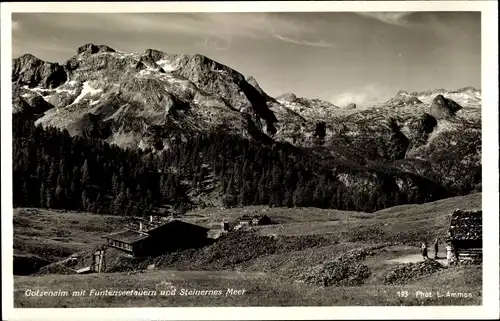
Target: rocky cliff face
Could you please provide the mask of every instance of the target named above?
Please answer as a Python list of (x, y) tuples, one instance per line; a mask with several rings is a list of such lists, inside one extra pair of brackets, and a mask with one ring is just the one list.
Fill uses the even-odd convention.
[(67, 76), (65, 72), (64, 67), (56, 63), (51, 63), (43, 61), (30, 54), (26, 54), (13, 60), (12, 80), (16, 85), (25, 86), (32, 88), (39, 86), (42, 88), (55, 88), (62, 84), (67, 80)]
[(277, 103), (276, 99), (272, 97), (271, 97), (261, 88), (256, 79), (252, 76), (246, 79), (246, 81), (258, 91), (260, 95), (264, 97), (267, 103)]
[(274, 125), (277, 119), (274, 114), (267, 106), (266, 97), (261, 94), (258, 90), (247, 82), (242, 74), (226, 66), (212, 60), (202, 55), (197, 54), (192, 56), (185, 56), (180, 60), (178, 72), (182, 76), (191, 81), (200, 89), (212, 95), (220, 97), (230, 105), (237, 110), (252, 116), (257, 124), (261, 127), (261, 121), (265, 122), (267, 132), (273, 135), (276, 131)]

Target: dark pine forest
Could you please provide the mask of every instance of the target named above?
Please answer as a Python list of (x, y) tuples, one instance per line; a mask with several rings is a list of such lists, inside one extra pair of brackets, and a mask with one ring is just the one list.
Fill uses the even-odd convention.
[[(148, 152), (120, 148), (96, 139), (69, 135), (68, 131), (34, 125), (33, 120), (13, 114), (13, 186), (14, 206), (50, 208), (87, 211), (106, 214), (139, 216), (161, 211), (166, 206), (180, 213), (192, 206), (191, 196), (202, 193), (210, 193), (220, 199), (225, 206), (260, 204), (289, 207), (317, 207), (370, 212), (399, 204), (428, 202), (448, 196), (447, 191), (434, 182), (412, 174), (391, 171), (387, 168), (373, 168), (333, 163), (290, 145), (277, 143), (268, 145), (234, 136), (224, 132), (198, 134), (185, 140), (174, 139), (169, 150), (158, 155)], [(375, 175), (377, 185), (368, 191), (354, 191), (337, 179), (338, 173), (347, 173), (354, 176)], [(395, 185), (395, 176), (413, 180), (419, 188), (410, 192), (398, 190)], [(211, 182), (211, 188), (207, 191), (206, 184), (207, 180)]]

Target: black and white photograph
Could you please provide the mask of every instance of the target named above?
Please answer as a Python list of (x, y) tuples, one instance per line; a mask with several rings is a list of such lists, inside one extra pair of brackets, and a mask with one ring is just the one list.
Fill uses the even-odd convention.
[[(210, 11), (82, 12), (12, 12), (10, 18), (10, 51), (4, 52), (2, 39), (2, 78), (2, 203), (9, 196), (9, 208), (2, 206), (2, 226), (9, 225), (13, 309), (52, 308), (285, 307), (412, 306), (482, 306), (484, 301), (483, 226), (484, 196), (483, 154), (492, 149), (498, 163), (498, 145), (483, 146), (485, 108), (498, 110), (498, 105), (483, 105), (485, 89), (482, 61), (484, 33), (481, 10), (447, 10), (445, 5), (439, 10), (373, 11), (306, 11), (216, 12)], [(11, 183), (4, 179), (4, 157), (10, 157)], [(4, 184), (11, 184), (10, 195), (4, 196)], [(4, 145), (4, 132), (11, 132), (11, 140)], [(498, 185), (498, 168), (491, 175)], [(487, 212), (498, 220), (498, 211)]]

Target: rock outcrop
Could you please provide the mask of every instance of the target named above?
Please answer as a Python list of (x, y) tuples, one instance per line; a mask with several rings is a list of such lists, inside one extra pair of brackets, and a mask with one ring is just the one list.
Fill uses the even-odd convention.
[(102, 52), (115, 52), (117, 51), (108, 46), (104, 45), (97, 45), (89, 43), (79, 47), (77, 50), (77, 54), (80, 55), (82, 54), (89, 55)]
[(456, 113), (458, 111), (463, 108), (459, 104), (454, 101), (450, 99), (445, 98), (442, 94), (436, 96), (433, 100), (431, 105), (429, 114), (438, 119), (443, 119), (453, 117)]
[(292, 102), (296, 101), (297, 97), (295, 94), (291, 93), (286, 93), (281, 95), (277, 97), (276, 96), (276, 100), (280, 100)]
[(268, 108), (265, 97), (260, 94), (259, 91), (247, 82), (242, 74), (228, 67), (199, 54), (192, 55), (181, 58), (179, 65), (179, 74), (194, 83), (200, 89), (212, 95), (220, 97), (237, 110), (254, 116), (257, 123), (261, 120), (265, 120), (269, 133), (274, 133), (275, 130), (273, 125), (277, 120), (273, 112)]
[(271, 97), (261, 88), (256, 79), (252, 76), (246, 79), (247, 82), (251, 85), (265, 98), (268, 103), (277, 103), (276, 99), (272, 97)]
[(46, 62), (30, 54), (26, 54), (13, 60), (12, 80), (14, 84), (21, 86), (27, 86), (30, 88), (40, 86), (44, 88), (55, 88), (62, 84), (67, 80), (67, 76), (64, 67), (56, 63), (52, 63)]

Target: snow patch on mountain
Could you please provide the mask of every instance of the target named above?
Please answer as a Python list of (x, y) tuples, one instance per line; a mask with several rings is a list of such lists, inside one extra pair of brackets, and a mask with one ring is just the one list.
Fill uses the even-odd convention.
[(76, 86), (79, 84), (78, 81), (73, 80), (69, 80), (69, 81), (64, 84), (71, 87)]
[(303, 117), (312, 121), (321, 121), (332, 117), (342, 112), (342, 109), (335, 105), (329, 102), (318, 99), (308, 99), (300, 97), (297, 97), (293, 94), (285, 94), (276, 98), (277, 102), (282, 105), (286, 108)]
[(83, 100), (88, 94), (88, 96), (92, 96), (102, 92), (102, 89), (100, 88), (95, 89), (90, 85), (88, 81), (87, 81), (83, 83), (83, 87), (81, 92), (79, 96), (76, 98), (72, 104), (76, 104)]
[(467, 87), (460, 89), (454, 90), (450, 90), (440, 89), (423, 92), (415, 93), (411, 94), (415, 96), (425, 104), (431, 104), (433, 99), (439, 94), (443, 95), (446, 99), (452, 99), (463, 107), (476, 108), (481, 108), (482, 96), (481, 91), (472, 87)]
[(155, 62), (155, 63), (162, 68), (164, 69), (162, 70), (169, 72), (178, 69), (178, 59), (177, 61), (173, 61), (169, 59), (164, 58), (162, 59)]
[(23, 89), (27, 90), (29, 92), (25, 92), (21, 97), (26, 98), (30, 98), (35, 96), (39, 96), (43, 98), (47, 103), (50, 99), (55, 90), (53, 89), (49, 89), (34, 87), (36, 88), (30, 88), (26, 86), (23, 86)]

